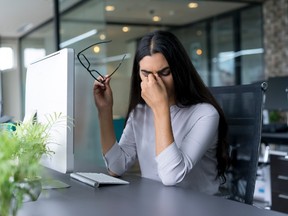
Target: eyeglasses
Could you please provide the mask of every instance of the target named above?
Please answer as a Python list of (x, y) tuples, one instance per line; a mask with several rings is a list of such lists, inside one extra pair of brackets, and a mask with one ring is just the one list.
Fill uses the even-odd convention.
[[(87, 58), (83, 53), (85, 51), (92, 47), (100, 44), (107, 43), (111, 42), (111, 40), (107, 41), (103, 41), (96, 43), (93, 44), (87, 47), (81, 51), (77, 54), (77, 57), (82, 66), (88, 71), (93, 78), (99, 82), (103, 83), (106, 79), (112, 76), (119, 68), (124, 60), (126, 56), (126, 54), (122, 57), (121, 61), (114, 71), (110, 74), (107, 76), (103, 76), (99, 71), (90, 68), (91, 64)], [(100, 80), (96, 77), (100, 76), (103, 79), (101, 80)]]

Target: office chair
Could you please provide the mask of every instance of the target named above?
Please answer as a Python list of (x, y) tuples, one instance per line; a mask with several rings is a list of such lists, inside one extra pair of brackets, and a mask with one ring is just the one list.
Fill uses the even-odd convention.
[(263, 98), (264, 92), (268, 85), (264, 82), (255, 84), (230, 86), (214, 87), (209, 88), (223, 110), (228, 124), (228, 137), (229, 151), (231, 159), (231, 163), (229, 169), (226, 173), (226, 184), (221, 185), (219, 194), (218, 195), (230, 199), (248, 204), (253, 204), (253, 200), (259, 155), (261, 140), (262, 115), (263, 103)]

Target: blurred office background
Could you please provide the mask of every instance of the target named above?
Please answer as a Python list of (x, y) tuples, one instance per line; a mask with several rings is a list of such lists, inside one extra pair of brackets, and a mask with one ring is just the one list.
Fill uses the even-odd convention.
[[(1, 115), (11, 116), (15, 121), (23, 119), (25, 112), (25, 77), (28, 64), (44, 56), (66, 47), (75, 49), (75, 54), (91, 44), (100, 41), (112, 40), (112, 42), (100, 45), (94, 53), (87, 53), (87, 57), (91, 60), (92, 67), (104, 74), (108, 74), (116, 68), (125, 53), (126, 57), (120, 68), (113, 77), (111, 82), (114, 93), (114, 103), (115, 125), (121, 130), (121, 125), (126, 114), (129, 96), (129, 85), (134, 53), (139, 39), (148, 32), (157, 29), (166, 29), (177, 35), (184, 45), (201, 77), (208, 86), (221, 86), (241, 84), (248, 84), (266, 80), (270, 77), (288, 75), (288, 0), (178, 0), (17, 0), (0, 0), (0, 67), (1, 89), (0, 87)], [(82, 164), (75, 164), (82, 168), (84, 164), (103, 163), (99, 146), (99, 132), (97, 120), (97, 112), (94, 104), (92, 92), (94, 80), (75, 58), (75, 108), (76, 130), (75, 142), (78, 146), (77, 154), (86, 156)], [(22, 22), (14, 22), (13, 17), (19, 17)]]
[[(137, 43), (140, 37), (150, 31), (157, 29), (166, 29), (176, 34), (184, 45), (200, 75), (208, 86), (220, 86), (251, 83), (265, 80), (270, 76), (279, 76), (287, 74), (288, 63), (287, 59), (288, 53), (288, 0), (225, 0), (220, 1), (196, 0), (192, 1), (184, 0), (51, 0), (36, 0), (14, 1), (0, 0), (1, 10), (0, 46), (1, 84), (1, 115), (11, 116), (14, 121), (23, 120), (25, 113), (25, 82), (27, 65), (37, 59), (66, 47), (73, 48), (76, 54), (83, 49), (93, 43), (108, 40), (113, 42), (100, 45), (95, 53), (85, 53), (92, 63), (92, 67), (104, 74), (112, 71), (116, 68), (125, 53), (126, 59), (111, 80), (114, 93), (114, 105), (115, 123), (119, 125), (125, 116), (129, 97), (129, 84), (133, 58)], [(92, 95), (92, 88), (94, 80), (75, 58), (75, 109), (77, 125), (76, 132), (80, 131), (76, 141), (93, 144), (98, 136), (97, 121), (97, 114)], [(95, 156), (92, 150), (91, 157)]]
[[(287, 0), (229, 0), (215, 1), (197, 0), (193, 1), (183, 0), (119, 0), (41, 0), (9, 1), (1, 0), (1, 14), (7, 18), (3, 17), (0, 32), (1, 60), (0, 58), (1, 71), (2, 115), (8, 115), (17, 120), (24, 119), (25, 81), (26, 66), (36, 59), (65, 47), (75, 48), (75, 54), (92, 43), (104, 40), (113, 40), (109, 44), (101, 46), (102, 51), (98, 55), (103, 57), (105, 64), (95, 61), (94, 65), (101, 71), (108, 73), (115, 68), (123, 54), (128, 54), (120, 69), (112, 80), (112, 84), (115, 91), (115, 103), (114, 112), (116, 116), (125, 117), (128, 98), (129, 82), (132, 60), (137, 41), (142, 35), (155, 29), (167, 29), (175, 33), (181, 40), (187, 49), (195, 66), (205, 82), (209, 86), (216, 86), (240, 84), (246, 84), (264, 80), (271, 76), (287, 74), (288, 35), (288, 27)], [(80, 87), (91, 91), (92, 80), (76, 60), (76, 73), (85, 84)], [(37, 17), (36, 21), (29, 23), (24, 22), (13, 31), (12, 27), (16, 25), (10, 17), (17, 17), (17, 12), (24, 17)], [(87, 100), (92, 94), (88, 95), (82, 100)]]

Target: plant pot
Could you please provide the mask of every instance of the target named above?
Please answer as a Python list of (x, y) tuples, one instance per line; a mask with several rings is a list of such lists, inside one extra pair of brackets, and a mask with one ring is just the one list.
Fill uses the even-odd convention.
[(0, 216), (16, 216), (19, 209), (22, 205), (23, 202), (34, 201), (36, 201), (40, 195), (42, 190), (41, 178), (39, 176), (38, 178), (30, 179), (26, 179), (22, 182), (16, 183), (15, 188), (12, 199), (11, 199), (9, 203), (10, 204), (6, 203), (5, 211), (3, 208), (0, 212)]
[(36, 201), (40, 195), (42, 190), (41, 178), (37, 176), (37, 178), (30, 179), (26, 179), (21, 182), (17, 183), (15, 182), (13, 187), (12, 183), (10, 186), (14, 188), (13, 194), (11, 194), (10, 198), (5, 197), (7, 198), (5, 200), (1, 200), (4, 197), (0, 197), (0, 211), (0, 216), (16, 216), (18, 211), (21, 206), (23, 202), (34, 201)]
[(18, 184), (19, 191), (23, 192), (24, 193), (23, 202), (34, 201), (36, 201), (40, 195), (42, 190), (41, 177), (36, 177), (38, 178), (30, 179), (26, 179), (22, 182)]

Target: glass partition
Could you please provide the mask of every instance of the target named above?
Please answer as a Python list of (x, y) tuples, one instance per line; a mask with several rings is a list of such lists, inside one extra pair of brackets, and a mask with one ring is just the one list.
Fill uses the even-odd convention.
[(242, 40), (240, 53), (241, 55), (241, 76), (242, 84), (247, 84), (263, 80), (265, 79), (264, 73), (264, 69), (263, 54), (264, 53), (262, 37), (262, 18), (261, 20), (262, 12), (261, 7), (254, 7), (244, 10), (246, 11), (241, 12), (241, 42)]
[(233, 16), (229, 16), (219, 19), (215, 20), (212, 24), (211, 38), (212, 50), (212, 69), (211, 73), (212, 77), (212, 86), (220, 86), (235, 85), (235, 71), (234, 40)]
[[(76, 7), (72, 7), (68, 10), (63, 11), (60, 15), (60, 48), (62, 49), (66, 47), (73, 48), (75, 52), (75, 67), (74, 112), (74, 123), (75, 127), (74, 132), (74, 170), (90, 170), (98, 166), (104, 166), (100, 143), (100, 131), (98, 123), (97, 110), (94, 103), (93, 94), (93, 87), (94, 79), (84, 67), (80, 63), (76, 56), (80, 51), (97, 42), (104, 41), (100, 37), (103, 33), (106, 27), (104, 9), (104, 1), (94, 0), (83, 2)], [(90, 69), (94, 69), (100, 72), (104, 75), (108, 73), (109, 69), (107, 62), (102, 63), (109, 58), (107, 48), (108, 44), (104, 43), (96, 47), (94, 46), (88, 49), (83, 53), (90, 63)], [(59, 9), (64, 7), (60, 1)]]
[(208, 85), (209, 83), (208, 57), (207, 40), (207, 33), (206, 28), (207, 22), (202, 22), (197, 24), (189, 26), (190, 27), (180, 29), (175, 31), (175, 33), (182, 43), (186, 49), (187, 53), (189, 54), (193, 64), (205, 83)]

